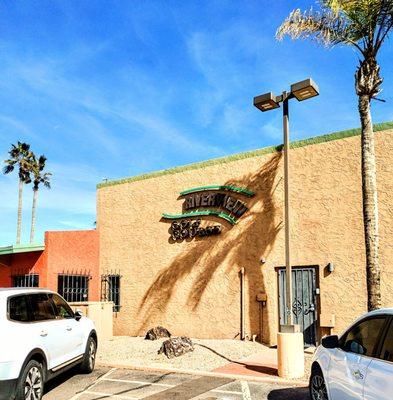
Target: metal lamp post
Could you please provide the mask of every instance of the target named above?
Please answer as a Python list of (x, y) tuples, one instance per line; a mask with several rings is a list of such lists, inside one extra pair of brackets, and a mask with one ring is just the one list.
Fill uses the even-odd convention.
[(309, 78), (300, 82), (291, 85), (291, 89), (289, 93), (285, 91), (280, 96), (276, 96), (271, 92), (258, 96), (254, 97), (254, 106), (263, 112), (271, 110), (280, 107), (280, 103), (283, 103), (283, 127), (284, 149), (284, 176), (285, 210), (285, 255), (286, 277), (286, 305), (287, 325), (293, 326), (292, 307), (292, 271), (290, 259), (290, 206), (289, 191), (290, 187), (289, 172), (289, 99), (296, 98), (299, 102), (319, 95), (319, 90), (313, 79)]

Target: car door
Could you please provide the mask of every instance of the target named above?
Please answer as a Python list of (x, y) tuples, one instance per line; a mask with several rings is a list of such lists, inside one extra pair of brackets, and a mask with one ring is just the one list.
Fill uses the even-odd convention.
[(56, 314), (51, 300), (46, 292), (28, 294), (32, 323), (28, 333), (34, 336), (34, 340), (38, 339), (41, 347), (46, 353), (48, 360), (48, 369), (51, 370), (62, 364), (68, 360), (67, 348), (69, 347), (69, 340), (64, 333), (65, 329), (63, 321), (56, 319)]
[(357, 323), (346, 332), (340, 339), (340, 347), (333, 351), (329, 366), (328, 377), (328, 383), (331, 400), (358, 400), (363, 399), (363, 391), (365, 379), (368, 367), (376, 350), (378, 343), (378, 339), (383, 329), (386, 319), (385, 315), (366, 318)]
[(49, 296), (53, 303), (55, 310), (56, 315), (56, 319), (61, 322), (62, 333), (66, 339), (66, 345), (67, 347), (63, 350), (69, 355), (68, 358), (70, 360), (84, 353), (83, 342), (84, 337), (84, 333), (82, 328), (82, 324), (75, 319), (75, 315), (71, 308), (65, 300), (60, 296), (58, 294), (50, 293)]
[(381, 342), (380, 349), (378, 352), (377, 357), (372, 360), (368, 367), (364, 388), (364, 400), (387, 400), (392, 398), (393, 390), (393, 320), (390, 319), (388, 328), (387, 328), (385, 336)]

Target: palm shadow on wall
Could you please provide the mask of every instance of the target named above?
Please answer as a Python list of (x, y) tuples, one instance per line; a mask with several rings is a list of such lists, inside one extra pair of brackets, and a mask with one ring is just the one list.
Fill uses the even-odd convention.
[[(251, 332), (259, 332), (260, 321), (259, 306), (255, 297), (257, 291), (265, 291), (260, 259), (269, 255), (278, 233), (281, 229), (282, 219), (274, 200), (274, 193), (278, 186), (281, 179), (277, 179), (277, 175), (282, 153), (278, 150), (254, 173), (247, 174), (239, 178), (224, 183), (230, 185), (245, 187), (255, 192), (257, 196), (247, 199), (249, 210), (241, 218), (237, 226), (230, 226), (219, 235), (198, 240), (188, 251), (184, 251), (173, 260), (170, 265), (160, 271), (145, 294), (139, 306), (140, 312), (144, 313), (140, 330), (142, 331), (154, 324), (160, 323), (168, 305), (178, 284), (192, 272), (196, 266), (203, 265), (198, 271), (185, 302), (187, 307), (191, 312), (196, 310), (214, 274), (221, 268), (225, 268), (225, 274), (230, 270), (244, 268), (247, 279), (249, 297), (248, 306), (249, 328)], [(268, 336), (268, 328), (265, 323), (264, 337)], [(210, 221), (215, 220), (209, 216)], [(222, 223), (218, 218), (216, 221)]]

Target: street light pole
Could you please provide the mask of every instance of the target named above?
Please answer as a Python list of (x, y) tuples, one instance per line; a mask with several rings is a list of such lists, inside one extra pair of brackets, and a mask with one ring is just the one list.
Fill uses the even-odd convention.
[(290, 203), (289, 192), (290, 188), (289, 165), (289, 99), (296, 98), (299, 102), (319, 95), (319, 91), (318, 87), (312, 79), (308, 79), (292, 84), (290, 92), (284, 91), (281, 96), (276, 96), (270, 92), (254, 97), (254, 106), (263, 112), (278, 108), (280, 107), (280, 103), (283, 103), (283, 125), (284, 147), (284, 191), (285, 213), (285, 257), (286, 279), (286, 302), (285, 309), (286, 321), (284, 322), (290, 329), (294, 330), (292, 310), (292, 273), (290, 253)]
[(280, 107), (280, 103), (283, 103), (284, 168), (284, 191), (285, 213), (285, 260), (286, 282), (286, 295), (285, 314), (286, 318), (277, 335), (278, 376), (286, 378), (301, 378), (304, 374), (304, 336), (300, 329), (300, 325), (293, 325), (294, 319), (292, 313), (292, 275), (290, 245), (290, 201), (289, 192), (290, 188), (289, 159), (289, 99), (296, 98), (299, 102), (319, 95), (319, 91), (318, 87), (312, 79), (308, 79), (292, 84), (289, 92), (284, 91), (281, 96), (276, 96), (270, 92), (254, 97), (253, 105), (263, 112), (275, 109)]
[(289, 195), (290, 191), (289, 170), (289, 95), (285, 90), (282, 95), (283, 101), (283, 125), (284, 147), (284, 187), (285, 209), (285, 256), (286, 278), (286, 307), (287, 325), (293, 325), (292, 308), (292, 270), (290, 256), (290, 200)]

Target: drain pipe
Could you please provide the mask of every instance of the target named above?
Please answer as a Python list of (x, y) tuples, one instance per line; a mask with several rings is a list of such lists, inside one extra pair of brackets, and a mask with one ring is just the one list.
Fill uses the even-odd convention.
[(241, 318), (240, 320), (241, 324), (240, 335), (240, 339), (244, 341), (245, 339), (245, 303), (244, 299), (245, 295), (244, 296), (245, 286), (245, 270), (243, 266), (240, 270), (240, 292), (241, 290), (240, 297)]

